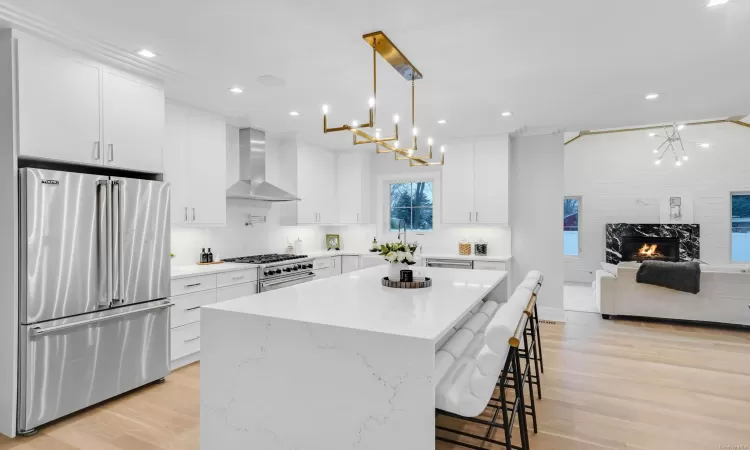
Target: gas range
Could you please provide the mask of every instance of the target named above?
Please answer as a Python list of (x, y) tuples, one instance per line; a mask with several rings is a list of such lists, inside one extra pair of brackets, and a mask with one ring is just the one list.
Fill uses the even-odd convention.
[(306, 255), (270, 254), (233, 258), (228, 258), (224, 260), (225, 262), (259, 264), (259, 274), (261, 281), (266, 280), (271, 280), (296, 279), (303, 275), (311, 275), (313, 266), (312, 259)]

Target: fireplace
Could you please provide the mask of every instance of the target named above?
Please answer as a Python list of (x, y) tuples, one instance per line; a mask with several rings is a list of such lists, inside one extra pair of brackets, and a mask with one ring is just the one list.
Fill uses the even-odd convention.
[(680, 260), (680, 239), (675, 237), (664, 237), (626, 236), (622, 238), (622, 245), (621, 249), (622, 261), (635, 261), (640, 262), (648, 260), (655, 260), (676, 262)]
[(700, 259), (700, 224), (645, 224), (613, 223), (606, 225), (606, 239), (605, 254), (607, 263), (616, 264), (622, 261), (664, 260), (665, 261), (692, 261)]

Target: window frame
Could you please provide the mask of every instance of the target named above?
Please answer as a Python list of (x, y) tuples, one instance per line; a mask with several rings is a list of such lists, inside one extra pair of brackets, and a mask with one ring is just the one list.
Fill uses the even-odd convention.
[(732, 212), (733, 206), (733, 196), (750, 196), (750, 191), (733, 191), (729, 193), (729, 239), (730, 243), (729, 248), (729, 260), (731, 264), (745, 264), (750, 263), (750, 260), (735, 260), (733, 252), (734, 236), (732, 229), (732, 222), (733, 216)]
[(432, 182), (433, 208), (433, 223), (432, 230), (409, 230), (409, 234), (413, 233), (419, 235), (439, 231), (441, 223), (439, 219), (441, 211), (440, 201), (441, 197), (440, 172), (427, 172), (419, 173), (415, 170), (413, 171), (394, 174), (380, 175), (378, 178), (377, 203), (379, 206), (377, 210), (377, 223), (379, 235), (385, 236), (390, 240), (395, 240), (398, 231), (391, 231), (390, 226), (390, 185), (420, 182)]
[[(583, 203), (581, 195), (566, 195), (563, 199), (563, 204), (567, 200), (576, 200), (578, 203), (578, 227), (577, 231), (578, 235), (578, 247), (576, 255), (568, 255), (563, 252), (563, 256), (566, 258), (580, 258), (582, 254), (582, 238), (581, 240), (582, 232), (582, 217)], [(563, 234), (565, 231), (563, 227)], [(566, 218), (563, 216), (563, 220)]]

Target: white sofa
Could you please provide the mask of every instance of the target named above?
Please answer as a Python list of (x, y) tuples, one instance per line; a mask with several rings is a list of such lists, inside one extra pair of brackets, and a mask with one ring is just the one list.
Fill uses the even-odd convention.
[(652, 285), (636, 283), (637, 264), (622, 263), (617, 266), (616, 275), (604, 270), (596, 271), (596, 278), (593, 284), (596, 304), (603, 317), (618, 316), (635, 316), (721, 323), (750, 326), (750, 273), (743, 272), (744, 268), (735, 266), (717, 266), (701, 265), (700, 291), (697, 295), (681, 292)]

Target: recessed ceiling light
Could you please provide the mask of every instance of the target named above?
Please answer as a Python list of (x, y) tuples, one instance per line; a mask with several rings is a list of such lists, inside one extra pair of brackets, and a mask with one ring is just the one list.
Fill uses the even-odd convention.
[(440, 121), (439, 119), (437, 123), (440, 124), (445, 124), (448, 122), (445, 119), (441, 119)]
[(242, 88), (237, 87), (233, 87), (229, 89), (229, 91), (235, 94), (240, 94), (244, 92)]
[(292, 111), (288, 113), (290, 114), (288, 115), (293, 116), (299, 116), (299, 112), (296, 111)]
[(380, 128), (376, 128), (376, 130), (374, 131), (378, 132), (382, 132), (382, 129)]
[(656, 135), (656, 133), (652, 132), (650, 134), (649, 132), (649, 137), (655, 137)]
[(147, 49), (141, 49), (136, 52), (137, 54), (146, 58), (153, 58), (158, 55), (155, 53)]
[(658, 149), (654, 149), (653, 152), (655, 154), (659, 153), (658, 152)]
[(726, 3), (730, 0), (710, 0), (708, 4), (707, 3), (707, 7), (711, 7), (721, 5)]
[(504, 117), (508, 117), (512, 116), (512, 113), (510, 111), (506, 111), (501, 113), (501, 115)]
[(645, 99), (650, 100), (654, 100), (658, 98), (659, 96), (659, 94), (657, 93), (650, 93), (645, 96)]
[(676, 127), (678, 128), (676, 129), (681, 130), (685, 128), (685, 125), (683, 124), (681, 124)]
[(702, 148), (706, 149), (710, 148), (710, 144), (708, 143), (699, 143), (698, 146)]

